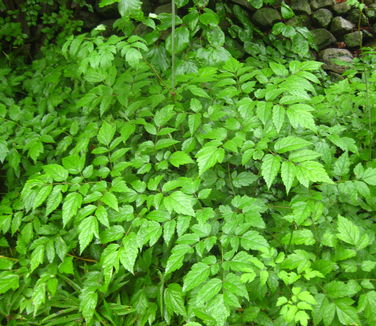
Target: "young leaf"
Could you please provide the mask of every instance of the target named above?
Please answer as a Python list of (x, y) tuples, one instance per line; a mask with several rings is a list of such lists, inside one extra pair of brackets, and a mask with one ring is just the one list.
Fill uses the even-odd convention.
[(314, 131), (317, 129), (312, 115), (309, 111), (313, 109), (312, 107), (306, 104), (295, 104), (290, 106), (289, 106), (287, 110), (287, 115), (293, 128), (297, 128), (300, 126), (311, 130)]
[(60, 185), (58, 185), (54, 187), (47, 200), (46, 211), (46, 216), (47, 216), (51, 213), (59, 206), (62, 201), (63, 197), (61, 192), (62, 188), (62, 186)]
[(0, 294), (2, 294), (10, 290), (16, 290), (19, 286), (19, 276), (9, 271), (3, 271), (1, 272), (0, 273)]
[(178, 167), (181, 165), (192, 163), (194, 163), (194, 162), (188, 154), (182, 151), (176, 151), (178, 152), (174, 152), (169, 158), (170, 163), (171, 163), (173, 166)]
[(293, 136), (290, 136), (279, 139), (275, 144), (274, 147), (275, 151), (282, 154), (283, 153), (303, 148), (311, 145), (311, 142), (309, 142), (302, 138)]
[(261, 174), (263, 177), (269, 189), (273, 182), (273, 181), (277, 175), (280, 169), (281, 159), (281, 157), (270, 154), (266, 154), (263, 160), (261, 168)]
[(298, 150), (300, 151), (296, 151), (289, 154), (289, 160), (294, 162), (296, 163), (313, 160), (321, 156), (321, 154), (317, 152), (310, 150)]
[(176, 283), (173, 283), (168, 285), (167, 289), (165, 289), (164, 296), (166, 307), (170, 314), (175, 313), (184, 316), (186, 315), (186, 311), (184, 303), (183, 293), (180, 285)]
[(119, 0), (118, 6), (119, 12), (122, 17), (127, 17), (137, 12), (137, 11), (141, 9), (142, 2), (139, 0)]
[(80, 311), (88, 324), (91, 320), (95, 312), (97, 304), (98, 299), (98, 295), (95, 291), (87, 289), (84, 289), (80, 295)]
[(112, 140), (114, 136), (116, 131), (116, 127), (115, 124), (111, 124), (106, 121), (104, 121), (100, 129), (99, 130), (97, 137), (99, 142), (100, 143), (106, 146), (108, 146)]
[(189, 245), (181, 244), (180, 245), (176, 245), (172, 250), (172, 252), (167, 261), (166, 266), (165, 272), (166, 274), (171, 273), (176, 270), (180, 268), (182, 266), (184, 258), (186, 254), (192, 251), (192, 249)]
[(125, 235), (122, 241), (122, 246), (119, 251), (120, 255), (120, 261), (126, 270), (133, 274), (133, 270), (134, 266), (138, 253), (137, 239), (137, 235), (133, 232), (131, 232), (127, 235)]
[(208, 279), (208, 278), (210, 274), (210, 267), (207, 265), (201, 262), (194, 264), (189, 272), (185, 275), (184, 280), (183, 291), (186, 292), (191, 290), (195, 288)]
[(269, 249), (269, 245), (264, 237), (261, 235), (256, 231), (249, 231), (247, 232), (241, 236), (241, 244), (244, 249), (249, 250), (257, 250), (263, 252), (267, 252)]
[(203, 285), (198, 292), (196, 296), (196, 302), (197, 306), (201, 306), (205, 304), (206, 303), (217, 294), (219, 293), (222, 287), (222, 280), (221, 280), (217, 278), (212, 278)]
[(66, 180), (68, 176), (68, 172), (63, 166), (56, 164), (51, 164), (43, 166), (44, 171), (52, 178), (53, 178), (54, 181), (61, 182)]
[(338, 223), (337, 230), (338, 228), (337, 238), (347, 243), (351, 244), (355, 246), (357, 245), (360, 239), (360, 232), (358, 227), (352, 222), (350, 220), (345, 218), (341, 216), (338, 216)]
[(180, 191), (175, 191), (169, 196), (164, 198), (163, 203), (168, 211), (174, 211), (179, 214), (187, 215), (191, 216), (195, 216), (195, 213), (193, 209), (193, 200), (192, 196), (187, 195)]
[(44, 185), (46, 186), (42, 186), (35, 197), (33, 205), (33, 209), (35, 209), (44, 203), (44, 202), (50, 194), (52, 190), (52, 185)]
[(98, 222), (95, 216), (90, 216), (82, 220), (78, 228), (79, 232), (79, 238), (78, 236), (80, 247), (80, 253), (84, 252), (83, 251), (89, 244), (92, 240), (94, 235), (99, 239)]
[(105, 192), (102, 197), (101, 200), (102, 202), (108, 206), (116, 211), (119, 211), (118, 205), (118, 201), (116, 196), (113, 193), (109, 192)]
[(349, 304), (348, 300), (344, 299), (339, 299), (335, 302), (336, 308), (336, 310), (339, 321), (344, 325), (361, 325), (358, 314), (356, 308), (350, 305)]
[(282, 106), (278, 105), (275, 105), (273, 108), (273, 113), (272, 120), (273, 118), (273, 123), (278, 133), (281, 129), (283, 125), (285, 118), (285, 110)]
[(284, 161), (282, 164), (281, 170), (281, 174), (282, 180), (284, 184), (286, 189), (286, 193), (288, 194), (290, 190), (296, 175), (296, 168), (294, 164), (288, 161)]
[(62, 212), (63, 225), (64, 227), (68, 224), (72, 217), (76, 215), (78, 210), (81, 206), (82, 202), (82, 195), (76, 192), (74, 192), (68, 194), (63, 203)]
[(335, 184), (334, 183), (329, 177), (323, 166), (319, 163), (314, 161), (305, 161), (300, 164), (300, 170), (304, 175), (308, 179), (313, 182), (323, 182), (331, 184)]

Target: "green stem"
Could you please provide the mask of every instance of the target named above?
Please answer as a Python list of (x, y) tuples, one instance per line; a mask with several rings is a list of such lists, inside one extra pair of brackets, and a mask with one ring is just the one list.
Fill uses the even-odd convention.
[(175, 89), (175, 75), (176, 71), (175, 62), (175, 28), (176, 22), (175, 11), (176, 13), (175, 6), (175, 0), (171, 0), (172, 12), (172, 18), (171, 37), (171, 88), (173, 92)]

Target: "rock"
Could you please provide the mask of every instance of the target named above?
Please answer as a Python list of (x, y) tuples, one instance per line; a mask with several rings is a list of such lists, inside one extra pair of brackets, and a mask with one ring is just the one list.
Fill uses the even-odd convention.
[(345, 49), (329, 48), (320, 52), (319, 56), (324, 63), (323, 68), (337, 73), (343, 73), (348, 67), (348, 65), (343, 66), (336, 63), (337, 60), (342, 62), (351, 64), (353, 59), (351, 52)]
[(372, 21), (372, 23), (376, 21), (376, 5), (375, 7), (371, 6), (365, 9), (365, 13), (368, 18), (371, 23)]
[(307, 15), (298, 15), (291, 18), (291, 19), (287, 21), (287, 25), (298, 27), (305, 27), (310, 28), (311, 26), (311, 21), (309, 16)]
[(328, 7), (333, 5), (335, 3), (334, 0), (313, 0), (310, 2), (311, 4), (312, 9), (316, 10), (324, 7)]
[(231, 0), (232, 2), (237, 4), (248, 9), (253, 11), (254, 9), (253, 5), (252, 7), (251, 4), (246, 0)]
[(320, 50), (326, 47), (331, 44), (335, 43), (336, 41), (336, 39), (333, 34), (326, 29), (322, 28), (318, 29), (311, 30), (311, 34), (312, 32), (314, 42)]
[(321, 8), (314, 12), (312, 16), (313, 20), (323, 27), (327, 27), (330, 23), (332, 19), (333, 15), (331, 11), (327, 9), (323, 8)]
[(301, 13), (311, 15), (311, 8), (309, 4), (308, 0), (292, 0), (289, 5), (296, 13)]
[(279, 13), (276, 9), (270, 8), (262, 8), (258, 10), (257, 10), (252, 17), (253, 20), (258, 24), (265, 27), (269, 27), (271, 26), (277, 21), (281, 20), (281, 17)]
[(364, 13), (359, 11), (359, 9), (353, 9), (348, 13), (347, 18), (348, 20), (352, 22), (356, 25), (360, 24), (359, 23), (360, 21), (361, 26), (369, 25), (369, 21), (367, 17)]
[(347, 32), (348, 32), (352, 31), (355, 26), (353, 23), (347, 20), (340, 16), (336, 16), (338, 17), (333, 18), (330, 29), (333, 34), (340, 35), (344, 34)]
[(101, 7), (100, 8), (98, 4), (94, 6), (94, 10), (104, 19), (114, 19), (119, 18), (119, 16), (118, 5), (115, 3), (107, 6)]
[(363, 33), (360, 31), (357, 31), (344, 35), (344, 41), (348, 47), (357, 47), (362, 45), (363, 37)]
[(168, 13), (172, 13), (172, 8), (171, 3), (167, 3), (167, 4), (162, 5), (155, 8), (154, 11), (155, 14)]
[(345, 2), (341, 3), (337, 3), (333, 5), (333, 11), (340, 15), (349, 12), (351, 8), (352, 7)]

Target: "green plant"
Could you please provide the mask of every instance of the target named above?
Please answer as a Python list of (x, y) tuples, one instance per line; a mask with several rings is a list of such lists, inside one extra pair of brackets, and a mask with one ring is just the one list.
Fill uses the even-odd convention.
[[(371, 134), (374, 127), (374, 54), (370, 52), (348, 72), (348, 78), (336, 83), (330, 81), (321, 70), (319, 62), (280, 56), (284, 47), (267, 45), (274, 36), (257, 43), (264, 53), (239, 62), (225, 48), (226, 34), (219, 28), (222, 13), (196, 4), (185, 17), (176, 17), (175, 37), (169, 33), (164, 42), (161, 35), (171, 27), (171, 14), (163, 14), (146, 18), (137, 9), (134, 17), (125, 15), (117, 24), (124, 29), (126, 36), (103, 37), (101, 26), (89, 33), (69, 37), (62, 47), (51, 45), (44, 48), (41, 57), (29, 67), (20, 66), (18, 71), (7, 68), (0, 69), (0, 157), (5, 187), (0, 206), (0, 321), (8, 325), (184, 325), (188, 326), (247, 325), (373, 325), (375, 321), (375, 227), (372, 219), (375, 209), (376, 162)], [(132, 17), (147, 24), (149, 30), (142, 36), (132, 35)], [(171, 67), (171, 58), (176, 54), (176, 74)], [(285, 24), (274, 28), (287, 34)], [(287, 50), (293, 42), (284, 42)]]

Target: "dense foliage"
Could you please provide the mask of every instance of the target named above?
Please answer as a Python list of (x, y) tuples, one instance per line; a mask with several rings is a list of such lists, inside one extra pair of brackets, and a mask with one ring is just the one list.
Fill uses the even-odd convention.
[[(31, 65), (16, 65), (8, 55), (1, 58), (0, 78), (0, 156), (3, 184), (0, 208), (0, 321), (7, 325), (184, 325), (188, 326), (253, 325), (277, 326), (304, 325), (376, 325), (376, 293), (375, 286), (376, 248), (374, 214), (376, 210), (376, 166), (374, 141), (376, 90), (375, 54), (371, 50), (363, 52), (342, 80), (333, 82), (310, 56), (310, 35), (307, 30), (277, 23), (268, 36), (251, 25), (243, 8), (220, 2), (210, 10), (208, 0), (176, 1), (177, 7), (183, 8), (181, 17), (165, 13), (144, 17), (139, 0), (121, 0), (118, 5), (122, 16), (115, 24), (116, 34), (104, 37), (102, 25), (88, 33), (68, 36), (63, 45), (46, 44)], [(134, 33), (137, 21), (145, 28), (141, 36)], [(293, 15), (287, 4), (282, 4), (282, 15)], [(248, 1), (259, 7), (272, 1)], [(118, 1), (102, 0), (103, 6)]]

